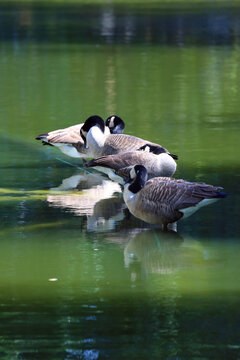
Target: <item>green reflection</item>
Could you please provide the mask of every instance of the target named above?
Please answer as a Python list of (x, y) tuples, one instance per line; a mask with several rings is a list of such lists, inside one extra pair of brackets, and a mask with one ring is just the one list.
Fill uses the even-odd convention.
[(202, 242), (190, 239), (185, 239), (174, 233), (165, 234), (156, 230), (142, 231), (133, 235), (131, 231), (122, 234), (116, 233), (105, 236), (89, 237), (73, 230), (69, 232), (60, 224), (54, 228), (48, 227), (40, 235), (37, 229), (33, 229), (29, 232), (21, 231), (26, 236), (21, 239), (11, 236), (1, 241), (0, 273), (2, 314), (1, 331), (5, 322), (5, 334), (10, 334), (0, 341), (7, 352), (5, 356), (13, 356), (9, 340), (14, 336), (18, 341), (14, 346), (24, 359), (28, 353), (33, 356), (35, 346), (39, 349), (40, 355), (50, 359), (89, 351), (96, 351), (101, 356), (114, 356), (116, 350), (120, 357), (133, 357), (132, 353), (146, 357), (149, 351), (155, 359), (160, 356), (205, 356), (206, 358), (219, 356), (222, 352), (230, 358), (234, 358), (239, 351), (237, 343), (238, 337), (232, 326), (237, 327), (239, 288), (239, 281), (235, 278), (239, 273), (238, 258), (239, 246), (236, 242), (225, 244)]
[(73, 227), (71, 232), (66, 222), (59, 221), (36, 226), (20, 226), (1, 234), (1, 287), (4, 291), (1, 294), (2, 303), (13, 296), (21, 301), (32, 301), (32, 299), (44, 299), (48, 301), (55, 301), (59, 296), (77, 301), (83, 297), (95, 295), (99, 298), (124, 296), (135, 293), (142, 297), (146, 292), (155, 296), (161, 296), (162, 292), (168, 292), (174, 287), (180, 295), (187, 295), (213, 293), (236, 292), (240, 291), (238, 278), (239, 274), (238, 258), (239, 246), (235, 241), (225, 244), (201, 242), (196, 240), (184, 239), (176, 233), (164, 233), (156, 229), (140, 232), (132, 237), (132, 230), (126, 232), (94, 235)]

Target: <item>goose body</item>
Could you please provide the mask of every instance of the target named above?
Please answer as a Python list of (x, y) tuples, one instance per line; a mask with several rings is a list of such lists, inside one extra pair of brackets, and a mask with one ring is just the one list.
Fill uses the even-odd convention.
[(203, 183), (199, 183), (189, 182), (181, 179), (177, 179), (166, 177), (157, 177), (147, 180), (147, 171), (145, 167), (141, 165), (136, 165), (131, 170), (129, 179), (124, 186), (124, 200), (129, 210), (134, 216), (152, 224), (161, 224), (165, 230), (168, 224), (176, 221), (182, 218), (185, 214), (189, 216), (191, 212), (195, 212), (200, 207), (208, 204), (216, 200), (216, 199), (225, 197), (227, 194), (221, 191), (222, 187), (217, 187)]
[[(47, 133), (41, 134), (36, 137), (36, 140), (41, 140), (43, 145), (48, 145), (57, 147), (65, 154), (72, 157), (79, 158), (88, 157), (92, 157), (89, 150), (84, 147), (84, 143), (82, 138), (80, 134), (80, 131), (84, 123), (79, 124), (75, 125), (62, 129), (55, 130)], [(112, 115), (106, 119), (106, 126), (104, 126), (104, 132), (109, 135), (111, 133), (115, 134), (119, 134), (123, 132), (125, 125), (122, 119), (116, 115)]]
[(148, 141), (134, 136), (122, 134), (110, 134), (104, 131), (104, 124), (103, 120), (99, 117), (95, 116), (87, 119), (80, 131), (82, 137), (84, 141), (85, 146), (92, 153), (94, 158), (102, 156), (118, 154), (122, 152), (129, 151), (134, 151), (147, 144), (153, 146), (157, 146), (161, 148), (163, 152), (169, 154), (168, 150), (158, 144), (154, 143)]
[(173, 158), (176, 158), (176, 156), (167, 153), (163, 151), (161, 147), (157, 146), (152, 146), (147, 144), (138, 150), (123, 152), (118, 154), (105, 156), (90, 161), (84, 165), (88, 167), (93, 167), (97, 170), (107, 174), (109, 177), (111, 179), (118, 182), (123, 185), (125, 181), (129, 176), (130, 171), (133, 165), (144, 165), (147, 170), (149, 179), (155, 177), (159, 176), (170, 177), (175, 173), (177, 165)]

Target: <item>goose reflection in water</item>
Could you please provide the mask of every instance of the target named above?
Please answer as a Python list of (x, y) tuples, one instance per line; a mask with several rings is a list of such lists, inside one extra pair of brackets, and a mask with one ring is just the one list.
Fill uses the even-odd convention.
[(127, 244), (124, 249), (124, 263), (127, 268), (133, 268), (138, 264), (140, 268), (140, 273), (144, 272), (146, 274), (172, 274), (179, 270), (200, 266), (206, 263), (206, 261), (203, 248), (198, 241), (192, 240), (184, 240), (177, 232), (173, 231), (165, 232), (159, 229), (152, 229), (136, 234)]
[(90, 173), (78, 173), (62, 180), (62, 182), (59, 186), (51, 188), (50, 190), (57, 191), (63, 191), (74, 190), (74, 189), (78, 190), (89, 189), (96, 186), (101, 185), (105, 179), (107, 178), (99, 173), (92, 173), (88, 172)]
[(95, 231), (97, 229), (98, 232), (102, 231), (106, 231), (115, 229), (116, 224), (124, 219), (125, 215), (123, 210), (127, 208), (123, 200), (122, 194), (118, 193), (119, 194), (115, 193), (111, 198), (99, 200), (94, 206), (92, 216), (88, 218), (87, 226), (87, 230), (91, 231)]
[[(76, 216), (87, 216), (87, 230), (92, 231), (107, 231), (115, 228), (115, 223), (123, 219), (124, 215), (123, 211), (126, 207), (122, 195), (122, 190), (119, 184), (110, 180), (99, 174), (77, 174), (63, 180), (60, 186), (50, 189), (56, 191), (66, 191), (66, 193), (55, 194), (51, 194), (46, 197), (50, 207), (60, 208), (72, 213)], [(69, 192), (69, 190), (73, 190), (73, 192)]]

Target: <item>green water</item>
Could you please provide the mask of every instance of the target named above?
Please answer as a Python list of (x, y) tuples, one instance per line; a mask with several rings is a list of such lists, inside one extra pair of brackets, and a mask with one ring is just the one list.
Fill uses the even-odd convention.
[[(240, 76), (239, 43), (240, 35), (239, 6), (215, 8), (212, 4), (199, 8), (195, 6), (159, 7), (155, 4), (136, 6), (106, 4), (102, 6), (26, 5), (1, 3), (0, 8), (0, 223), (0, 359), (8, 359), (192, 359), (236, 359), (240, 357), (239, 306), (240, 284), (239, 253), (239, 180)], [(95, 173), (88, 174), (77, 168), (78, 162), (60, 153), (57, 149), (43, 147), (33, 138), (40, 133), (82, 122), (90, 115), (99, 114), (105, 118), (115, 113), (126, 121), (126, 132), (158, 142), (179, 155), (177, 177), (223, 186), (229, 196), (178, 223), (176, 232), (164, 233), (132, 217), (125, 206), (118, 185)], [(73, 166), (62, 161), (70, 161)]]

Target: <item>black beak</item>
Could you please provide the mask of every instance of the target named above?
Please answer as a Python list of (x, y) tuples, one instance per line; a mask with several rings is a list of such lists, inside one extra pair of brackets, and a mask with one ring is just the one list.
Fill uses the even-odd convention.
[(123, 185), (125, 185), (131, 182), (131, 178), (129, 176), (126, 180), (125, 184)]

